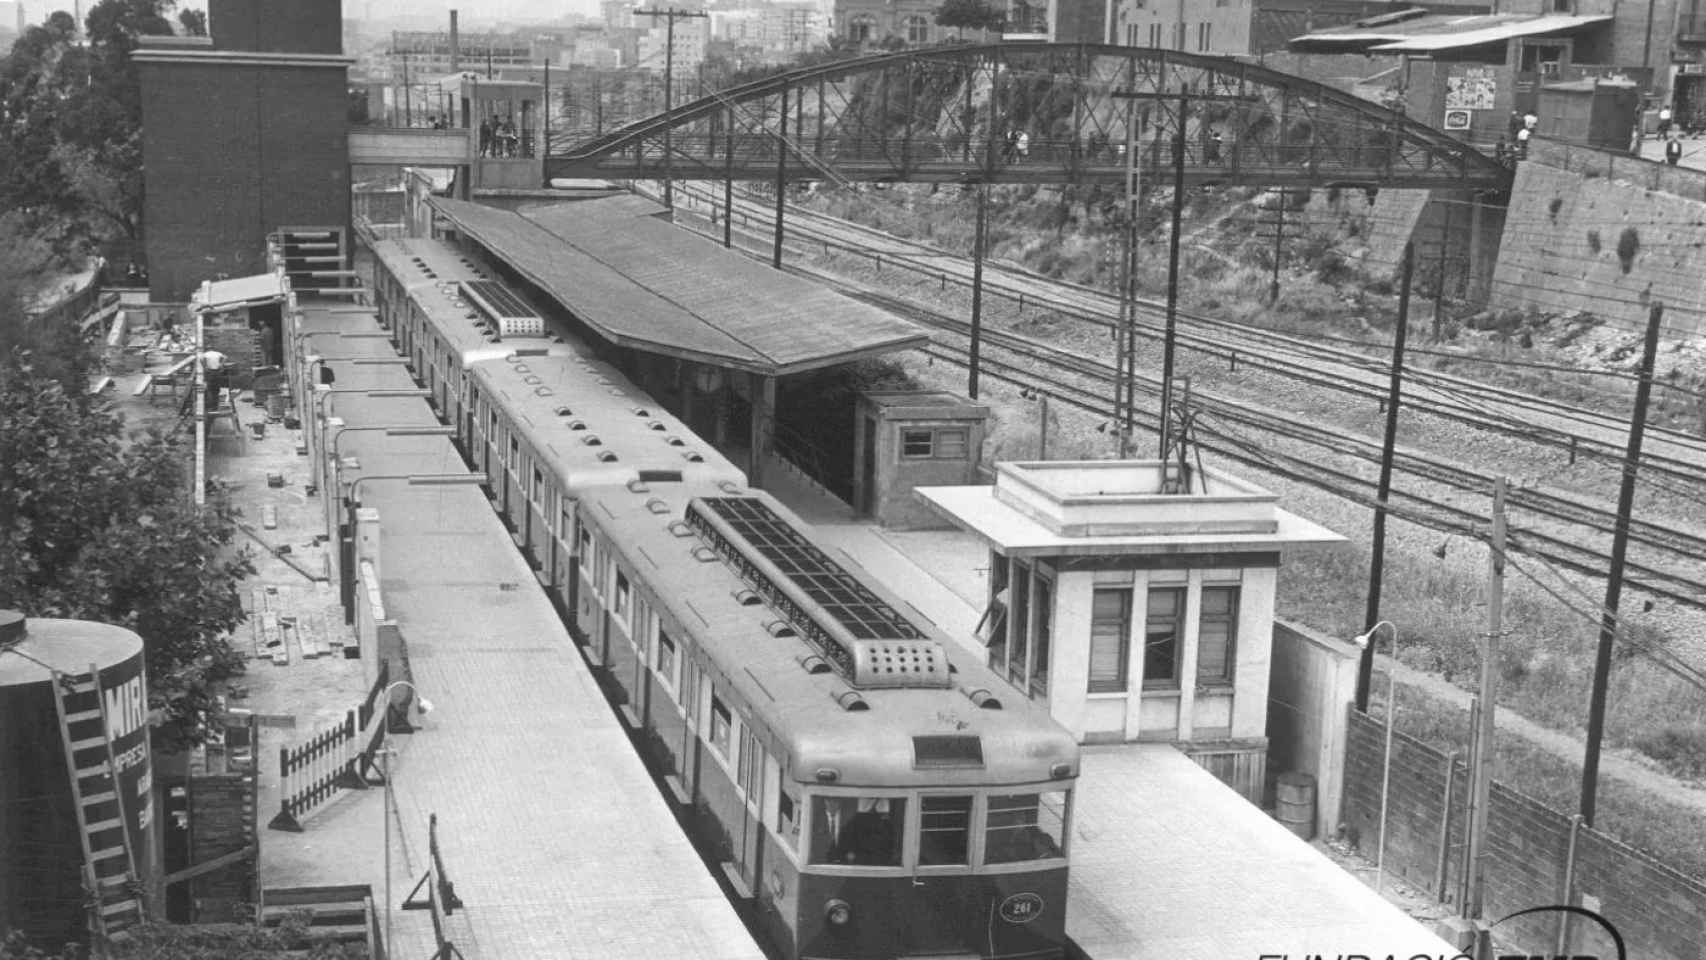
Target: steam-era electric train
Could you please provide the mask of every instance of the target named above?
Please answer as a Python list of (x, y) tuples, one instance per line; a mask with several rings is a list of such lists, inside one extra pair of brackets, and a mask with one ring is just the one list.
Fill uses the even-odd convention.
[(374, 243), (374, 285), (379, 313), (475, 469), (487, 473), (494, 503), (593, 664), (603, 668), (611, 695), (702, 844), (709, 845), (736, 894), (750, 899), (756, 925), (789, 957), (878, 958), (936, 955), (1023, 958), (1062, 957), (1072, 795), (1080, 757), (1072, 737), (1022, 697), (1002, 696), (995, 676), (853, 563), (822, 548), (807, 525), (622, 375), (563, 330), (549, 330), (531, 307), (442, 240), (406, 239)]

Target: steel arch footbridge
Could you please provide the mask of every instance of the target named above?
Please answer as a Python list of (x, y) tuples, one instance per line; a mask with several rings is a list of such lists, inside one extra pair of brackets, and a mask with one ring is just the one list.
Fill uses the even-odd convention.
[(843, 60), (802, 68), (728, 88), (590, 139), (571, 131), (554, 131), (544, 163), (545, 178), (893, 181), (981, 183), (1121, 183), (1130, 164), (1145, 178), (1176, 175), (1181, 160), (1186, 184), (1507, 190), (1513, 173), (1471, 146), (1382, 106), (1321, 84), (1237, 60), (1147, 48), (1076, 44), (1007, 43), (932, 47)]

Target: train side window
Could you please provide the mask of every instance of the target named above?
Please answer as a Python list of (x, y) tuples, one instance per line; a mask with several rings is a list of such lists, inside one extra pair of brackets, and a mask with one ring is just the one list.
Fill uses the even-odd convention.
[(821, 796), (813, 798), (811, 863), (862, 866), (899, 866), (901, 862), (906, 800), (902, 798), (878, 797)]
[(615, 592), (612, 613), (619, 617), (626, 617), (629, 608), (630, 588), (629, 582), (625, 574), (618, 569), (615, 576)]
[(920, 826), (919, 865), (966, 865), (969, 861), (969, 853), (973, 798), (969, 796), (926, 796), (921, 799)]
[(1062, 857), (1065, 853), (1063, 827), (1066, 815), (1067, 794), (1062, 790), (1039, 794), (991, 795), (988, 799), (988, 810), (985, 855), (985, 862), (989, 864), (1010, 863)]
[(730, 742), (731, 715), (727, 707), (714, 693), (710, 698), (710, 722), (708, 742), (712, 748), (726, 758), (729, 754)]
[(532, 470), (532, 500), (535, 505), (540, 503), (541, 498), (544, 487), (544, 480), (542, 472), (536, 467)]
[(800, 832), (800, 826), (798, 816), (798, 807), (799, 803), (797, 789), (792, 784), (784, 784), (778, 793), (777, 816), (777, 833), (787, 846), (797, 850)]
[(678, 659), (675, 641), (660, 627), (657, 642), (657, 671), (661, 684), (674, 695), (677, 685), (676, 670)]
[(592, 564), (593, 552), (593, 544), (591, 532), (587, 527), (581, 526), (579, 533), (579, 545), (577, 559), (580, 566), (584, 569), (590, 568)]
[(750, 724), (742, 722), (741, 746), (738, 761), (738, 782), (749, 803), (756, 803), (761, 796), (763, 751)]

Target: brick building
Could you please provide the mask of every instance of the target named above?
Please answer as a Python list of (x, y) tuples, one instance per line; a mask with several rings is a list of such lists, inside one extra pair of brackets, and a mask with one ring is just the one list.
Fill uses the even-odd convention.
[(347, 68), (353, 61), (341, 54), (340, 0), (209, 0), (209, 37), (143, 37), (133, 57), (141, 78), (145, 169), (144, 242), (154, 301), (183, 303), (203, 280), (265, 272), (266, 235), (284, 226), (316, 226), (347, 233), (350, 222)]

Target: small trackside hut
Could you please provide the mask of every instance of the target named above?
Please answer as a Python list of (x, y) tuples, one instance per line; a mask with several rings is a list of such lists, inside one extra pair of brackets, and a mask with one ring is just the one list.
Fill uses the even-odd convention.
[(994, 486), (920, 488), (917, 494), (958, 525), (987, 541), (990, 551), (989, 599), (978, 635), (987, 645), (989, 664), (1017, 694), (1040, 702), (1082, 742), (1172, 741), (1258, 804), (1264, 787), (1269, 668), (1277, 573), (1282, 547), (1344, 541), (1338, 534), (1278, 508), (1275, 495), (1235, 477), (1207, 469), (1150, 461), (999, 463)]

